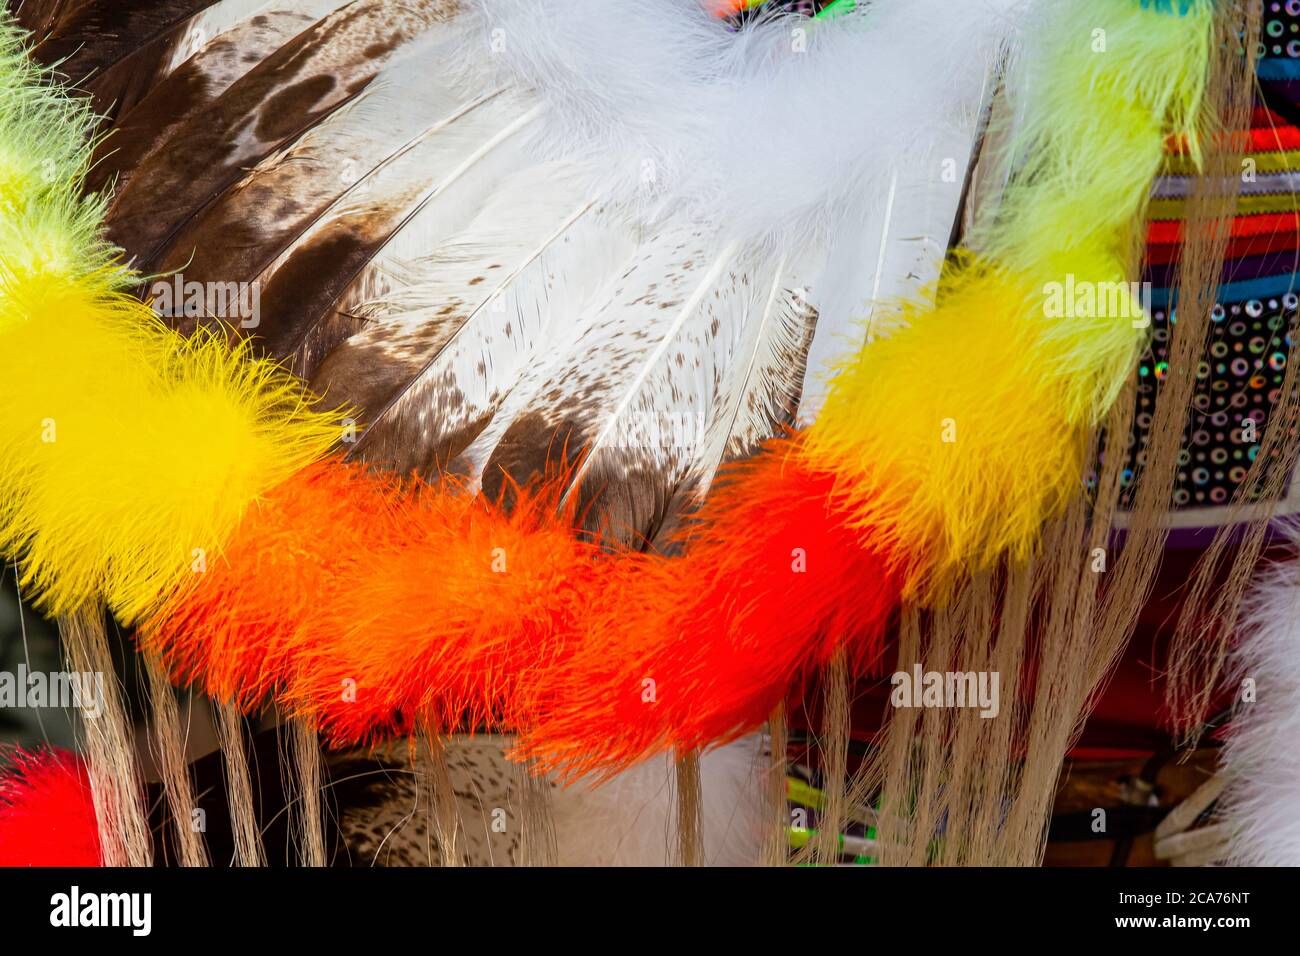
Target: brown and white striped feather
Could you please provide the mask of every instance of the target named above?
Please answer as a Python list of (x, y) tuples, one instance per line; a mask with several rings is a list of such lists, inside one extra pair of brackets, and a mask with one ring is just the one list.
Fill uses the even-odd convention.
[[(395, 168), (408, 180), (414, 160), (398, 161), (462, 116), (474, 104), (466, 105), (459, 94), (439, 85), (425, 58), (436, 53), (437, 45), (421, 41), (383, 70), (362, 94), (297, 139), (294, 143), (268, 158), (181, 229), (160, 260), (160, 273), (182, 271), (188, 280), (268, 283), (295, 250), (313, 238), (322, 226), (340, 219), (343, 210), (355, 210), (358, 195), (374, 200), (396, 179)], [(266, 351), (280, 360), (292, 356), (306, 332), (281, 310), (263, 310), (263, 322), (252, 332)]]
[(760, 312), (752, 316), (742, 331), (743, 338), (729, 359), (729, 367), (692, 473), (696, 494), (704, 495), (721, 465), (749, 456), (766, 440), (794, 426), (802, 392), (808, 351), (817, 322), (817, 313), (807, 300), (807, 290), (799, 284), (783, 259), (775, 269)]
[(656, 551), (670, 552), (681, 546), (677, 532), (702, 502), (722, 466), (750, 456), (768, 439), (785, 433), (795, 425), (803, 392), (809, 348), (818, 324), (818, 313), (808, 300), (809, 290), (799, 283), (786, 255), (781, 257), (772, 272), (765, 299), (757, 301), (728, 360), (722, 388), (714, 404), (699, 447), (683, 480), (678, 483), (653, 542)]
[(152, 86), (166, 76), (178, 53), (182, 52), (192, 36), (189, 31), (207, 9), (217, 5), (215, 0), (90, 0), (79, 5), (69, 3), (47, 36), (32, 52), (40, 62), (55, 66), (76, 87), (92, 95), (92, 107), (98, 115), (112, 118), (136, 103)]
[(59, 8), (54, 24), (33, 51), (33, 56), (46, 65), (62, 64), (61, 72), (73, 80), (84, 80), (128, 58), (212, 5), (216, 0), (75, 0), (63, 0)]
[(185, 223), (240, 178), (250, 168), (358, 95), (401, 48), (444, 19), (451, 5), (445, 0), (413, 0), (401, 4), (374, 0), (356, 0), (302, 32), (232, 85), (211, 107), (178, 126), (165, 147), (146, 158), (114, 202), (108, 217), (108, 237), (137, 256), (137, 266), (147, 273), (156, 267), (158, 254)]

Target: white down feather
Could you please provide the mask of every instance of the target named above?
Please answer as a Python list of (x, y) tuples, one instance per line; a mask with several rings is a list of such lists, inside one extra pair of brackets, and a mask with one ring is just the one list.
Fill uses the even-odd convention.
[(1247, 599), (1240, 641), (1232, 653), (1232, 674), (1237, 686), (1237, 703), (1222, 756), (1222, 771), (1229, 778), (1221, 812), (1231, 831), (1229, 863), (1254, 866), (1300, 866), (1300, 560), (1293, 559), (1262, 572)]

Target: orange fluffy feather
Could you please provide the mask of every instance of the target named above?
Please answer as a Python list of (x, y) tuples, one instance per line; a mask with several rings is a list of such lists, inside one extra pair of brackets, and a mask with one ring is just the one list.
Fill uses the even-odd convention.
[(209, 693), (250, 707), (273, 693), (291, 713), (317, 718), (326, 737), (341, 744), (411, 729), (419, 719), (440, 727), (485, 725), (514, 719), (515, 689), (561, 653), (612, 564), (600, 561), (597, 545), (575, 535), (547, 489), (519, 493), (510, 515), (451, 486), (412, 485), (334, 460), (305, 470), (251, 508), (242, 525), (193, 590), (164, 607), (140, 633), (146, 647), (163, 654), (178, 679), (200, 681)]

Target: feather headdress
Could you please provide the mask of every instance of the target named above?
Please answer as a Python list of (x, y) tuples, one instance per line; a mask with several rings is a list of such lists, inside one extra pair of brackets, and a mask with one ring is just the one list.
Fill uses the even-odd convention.
[[(1051, 314), (1051, 285), (1123, 286), (1151, 180), (1169, 137), (1194, 147), (1210, 42), (1211, 4), (1039, 1), (1026, 21), (1018, 3), (880, 2), (866, 15), (827, 19), (811, 31), (775, 17), (733, 37), (693, 2), (532, 4), (409, 4), (396, 24), (378, 4), (361, 0), (330, 11), (248, 72), (231, 74), (215, 50), (202, 66), (215, 80), (178, 118), (139, 112), (181, 72), (165, 67), (124, 122), (132, 167), (107, 214), (108, 232), (147, 269), (183, 269), (187, 280), (258, 282), (266, 320), (179, 337), (132, 297), (94, 232), (103, 206), (80, 200), (90, 120), (24, 62), (15, 34), (6, 33), (1, 112), (23, 148), (0, 178), (13, 203), (3, 223), (0, 479), (15, 492), (0, 516), (0, 541), (52, 609), (65, 610), (101, 593), (183, 677), (250, 706), (269, 697), (345, 742), (428, 723), (503, 723), (525, 732), (524, 752), (568, 772), (616, 770), (653, 752), (716, 744), (757, 725), (798, 680), (843, 650), (864, 667), (903, 596), (941, 601), (948, 583), (1004, 554), (1023, 555), (1082, 473), (1083, 435), (1113, 401), (1144, 335), (1131, 301), (1113, 295), (1079, 321)], [(916, 169), (936, 170), (955, 139), (969, 155), (983, 84), (1019, 24), (1024, 97), (1007, 151), (1017, 166), (996, 210), (977, 221), (971, 254), (891, 307), (881, 302), (892, 198)], [(847, 348), (813, 424), (791, 435), (805, 364)], [(344, 413), (322, 413), (273, 360), (290, 361), (330, 403), (347, 402), (365, 426), (354, 443)], [(843, 129), (844, 104), (809, 97), (843, 89), (876, 124)], [(359, 461), (441, 476), (427, 485), (372, 474)], [(898, 42), (929, 28), (931, 58)], [(336, 179), (292, 175), (343, 159)], [(207, 316), (179, 314), (168, 324), (191, 333)], [(354, 464), (321, 459), (340, 437)], [(367, 50), (380, 17), (389, 42)]]
[[(825, 498), (835, 485), (834, 471), (773, 460), (762, 481), (726, 478), (713, 496), (727, 501), (674, 533), (675, 511), (712, 483), (719, 468), (792, 422), (811, 319), (818, 337), (850, 328), (871, 296), (866, 268), (849, 283), (834, 276), (832, 249), (876, 231), (867, 208), (885, 204), (910, 156), (931, 155), (933, 177), (963, 122), (968, 154), (983, 87), (1013, 23), (1013, 6), (935, 35), (947, 3), (882, 5), (867, 20), (847, 19), (792, 51), (790, 21), (774, 20), (736, 38), (684, 2), (667, 28), (661, 10), (565, 7), (540, 20), (512, 3), (487, 4), (469, 23), (457, 88), (469, 104), (489, 94), (504, 114), (482, 136), (527, 118), (508, 148), (545, 165), (530, 184), (527, 171), (502, 179), (496, 191), (521, 247), (503, 262), (495, 197), (435, 255), (375, 280), (386, 287), (366, 309), (370, 324), (327, 355), (313, 377), (325, 393), (376, 410), (353, 455), (429, 469), (419, 450), (524, 515), (548, 515), (557, 505), (526, 485), (529, 477), (555, 467), (554, 497), (584, 520), (589, 535), (559, 549), (476, 506), (472, 547), (424, 532), (400, 547), (335, 520), (306, 522), (347, 536), (347, 547), (319, 534), (313, 546), (348, 558), (311, 563), (331, 576), (318, 584), (339, 601), (288, 605), (240, 572), (253, 551), (209, 571), (203, 597), (169, 605), (147, 629), (147, 640), (193, 679), (224, 673), (212, 691), (245, 698), (275, 687), (292, 712), (313, 716), (335, 740), (351, 740), (428, 715), (530, 726), (560, 698), (575, 700), (559, 674), (601, 689), (582, 674), (582, 647), (645, 620), (646, 634), (707, 636), (683, 642), (679, 658), (717, 636), (717, 659), (706, 669), (733, 688), (699, 692), (677, 676), (678, 658), (627, 639), (615, 655), (632, 669), (651, 656), (679, 700), (688, 693), (708, 711), (707, 729), (680, 728), (627, 746), (628, 755), (710, 742), (759, 721), (798, 676), (816, 668), (843, 638), (826, 636), (825, 621), (853, 617), (867, 660), (900, 590), (875, 549), (860, 547)], [(287, 516), (333, 510), (319, 476), (286, 484), (231, 547), (293, 535)], [(883, 140), (871, 126), (846, 137), (837, 120), (842, 104), (796, 109), (810, 94), (860, 74), (876, 122), (904, 134)], [(937, 80), (888, 40), (928, 26), (932, 44), (960, 47), (966, 78)], [(398, 600), (393, 553), (415, 566), (456, 566), (432, 623), (418, 594)], [(768, 606), (788, 587), (799, 587), (807, 613), (757, 633), (742, 663), (725, 637), (770, 617)], [(363, 515), (410, 494), (380, 479), (349, 485)], [(759, 515), (778, 538), (754, 550), (773, 561), (770, 584), (742, 559)], [(444, 487), (417, 492), (426, 507), (395, 522), (402, 529), (439, 526)], [(824, 524), (835, 551), (816, 550), (807, 575), (791, 527), (807, 528)], [(345, 675), (358, 681), (365, 707), (320, 710)], [(403, 701), (381, 692), (417, 658), (426, 670)], [(488, 334), (512, 341), (476, 374), (462, 364), (481, 357)], [(867, 569), (880, 594), (877, 605), (845, 600), (865, 587), (853, 568)], [(253, 640), (245, 613), (225, 613), (246, 601), (264, 610)], [(361, 660), (351, 651), (362, 618), (371, 651)], [(631, 554), (648, 546), (658, 552), (687, 550), (682, 561)], [(225, 669), (244, 659), (269, 677), (254, 689), (249, 669)], [(746, 580), (768, 592), (755, 601), (734, 592)], [(494, 94), (523, 87), (532, 95), (516, 104)], [(757, 207), (758, 176), (778, 184)], [(687, 611), (691, 580), (710, 582)], [(774, 127), (783, 131), (779, 150), (759, 138)], [(563, 298), (529, 275), (544, 268)], [(597, 547), (611, 543), (626, 552), (613, 561)], [(633, 241), (621, 224), (632, 221), (645, 236)], [(519, 211), (545, 208), (535, 227)], [(271, 648), (283, 666), (257, 665)], [(771, 157), (755, 167), (745, 157), (761, 150)], [(941, 244), (926, 267), (937, 272)]]
[[(997, 221), (976, 232), (977, 256), (958, 265), (935, 292), (894, 309), (867, 347), (839, 373), (820, 418), (807, 432), (769, 447), (755, 462), (730, 468), (701, 513), (672, 545), (684, 557), (604, 560), (591, 573), (606, 579), (576, 613), (544, 621), (551, 642), (536, 673), (527, 639), (512, 643), (533, 699), (502, 700), (476, 686), (472, 700), (450, 696), (449, 715), (497, 713), (518, 727), (538, 726), (525, 746), (537, 758), (580, 770), (623, 765), (648, 751), (702, 745), (756, 725), (793, 682), (847, 643), (860, 661), (870, 660), (885, 621), (903, 593), (934, 594), (944, 581), (1006, 553), (1026, 555), (1043, 520), (1074, 491), (1083, 469), (1083, 434), (1112, 401), (1143, 339), (1145, 320), (1136, 302), (1113, 296), (1079, 321), (1049, 312), (1049, 287), (1068, 281), (1128, 291), (1129, 253), (1147, 196), (1127, 170), (1138, 162), (1144, 183), (1154, 177), (1168, 136), (1193, 141), (1209, 43), (1209, 8), (1192, 9), (1153, 30), (1142, 10), (1118, 1), (1106, 9), (1108, 46), (1102, 53), (1080, 40), (1099, 15), (1046, 10), (1020, 67), (1034, 78), (1013, 147), (1035, 157), (1004, 197)], [(358, 711), (331, 706), (339, 677), (358, 663), (349, 637), (330, 639), (357, 610), (327, 620), (315, 610), (253, 646), (300, 649), (312, 666), (272, 669), (284, 685), (282, 700), (348, 739), (363, 730)], [(215, 575), (208, 580), (210, 599), (177, 604), (178, 617), (158, 631), (162, 648), (185, 647), (186, 674), (201, 674), (213, 666), (183, 634), (224, 632), (240, 581)], [(437, 624), (410, 632), (387, 623), (365, 630), (371, 636), (394, 634), (394, 655), (417, 632), (451, 691), (479, 669), (480, 642), (444, 641)], [(513, 585), (467, 589), (453, 619), (496, 621), (487, 608)], [(374, 706), (385, 714), (413, 713), (384, 672), (365, 670), (364, 685), (379, 694)], [(1078, 195), (1098, 196), (1104, 214), (1081, 219)], [(491, 534), (473, 558), (490, 575)], [(249, 540), (265, 540), (272, 528), (251, 526)], [(1105, 117), (1133, 113), (1133, 123), (1107, 124)], [(576, 469), (590, 475), (590, 457)], [(420, 694), (438, 685), (432, 674)]]

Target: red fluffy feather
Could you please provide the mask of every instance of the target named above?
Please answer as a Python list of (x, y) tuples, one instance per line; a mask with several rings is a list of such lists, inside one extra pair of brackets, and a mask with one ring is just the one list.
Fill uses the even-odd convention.
[(0, 866), (102, 866), (102, 859), (95, 812), (89, 783), (79, 760), (74, 754), (60, 751), (25, 752), (20, 750), (10, 753), (11, 762), (0, 777)]
[(728, 471), (686, 534), (684, 556), (639, 565), (622, 583), (621, 591), (593, 602), (583, 620), (585, 634), (570, 659), (547, 678), (545, 700), (525, 709), (538, 719), (519, 748), (542, 765), (568, 774), (616, 772), (651, 753), (720, 744), (759, 727), (789, 692), (827, 663), (838, 647), (848, 650), (851, 668), (861, 672), (877, 659), (884, 627), (899, 598), (901, 583), (885, 555), (865, 544), (863, 531), (850, 531), (838, 510), (835, 474), (809, 471), (792, 442), (779, 442), (763, 454)]

